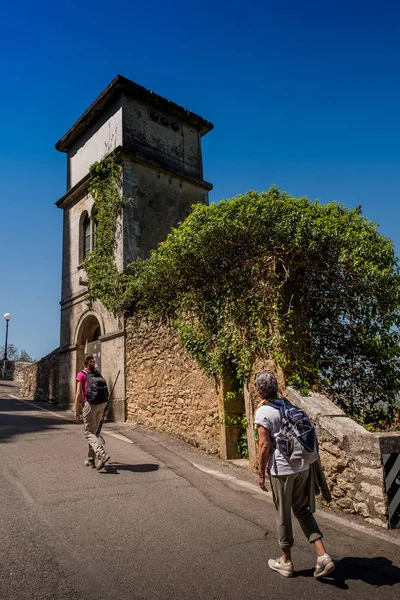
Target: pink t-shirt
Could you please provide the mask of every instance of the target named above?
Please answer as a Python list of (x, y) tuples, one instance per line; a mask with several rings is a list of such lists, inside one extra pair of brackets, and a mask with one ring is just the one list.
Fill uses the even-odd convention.
[(81, 382), (82, 394), (82, 403), (83, 405), (86, 401), (87, 382), (87, 378), (86, 374), (87, 370), (85, 369), (86, 373), (81, 371), (77, 374), (76, 379), (77, 382)]
[[(86, 368), (82, 371), (78, 372), (76, 379), (77, 382), (81, 382), (82, 386), (82, 404), (86, 403), (87, 383), (87, 377), (86, 373), (90, 372)], [(101, 377), (101, 373), (99, 373), (100, 375)]]

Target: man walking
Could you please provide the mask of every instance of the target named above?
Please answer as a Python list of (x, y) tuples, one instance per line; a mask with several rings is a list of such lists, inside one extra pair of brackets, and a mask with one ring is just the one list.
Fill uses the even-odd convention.
[(291, 515), (292, 510), (309, 542), (314, 544), (317, 555), (317, 562), (314, 577), (318, 578), (326, 576), (334, 571), (335, 567), (333, 560), (326, 552), (322, 540), (323, 536), (311, 511), (309, 497), (309, 473), (310, 465), (317, 460), (318, 456), (315, 448), (310, 452), (302, 452), (300, 441), (296, 451), (294, 442), (285, 438), (282, 434), (282, 419), (279, 407), (273, 405), (273, 401), (279, 401), (277, 379), (271, 374), (262, 371), (256, 378), (256, 387), (258, 394), (262, 400), (255, 413), (255, 424), (258, 436), (259, 462), (258, 482), (262, 490), (266, 491), (265, 482), (265, 472), (268, 472), (272, 490), (274, 504), (277, 510), (277, 521), (278, 541), (282, 554), (277, 560), (271, 559), (267, 562), (271, 569), (286, 577), (291, 577), (293, 573), (293, 567), (291, 551), (294, 541), (293, 537)]
[[(88, 457), (84, 462), (85, 466), (92, 468), (102, 469), (110, 458), (106, 453), (101, 441), (96, 435), (97, 429), (104, 412), (107, 403), (108, 395), (107, 385), (104, 379), (95, 367), (95, 360), (93, 355), (85, 355), (83, 362), (83, 370), (78, 373), (76, 377), (77, 384), (75, 400), (75, 418), (78, 422), (82, 413), (83, 417), (85, 436), (89, 444)], [(97, 468), (95, 462), (96, 456), (98, 460)]]

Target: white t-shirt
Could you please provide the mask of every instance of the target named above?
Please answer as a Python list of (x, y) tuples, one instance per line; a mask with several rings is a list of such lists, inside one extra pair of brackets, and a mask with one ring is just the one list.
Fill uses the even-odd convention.
[(280, 411), (267, 403), (258, 408), (255, 414), (255, 425), (261, 425), (270, 432), (271, 444), (268, 468), (271, 475), (273, 476), (294, 474), (308, 469), (310, 465), (317, 459), (316, 452), (312, 453), (305, 459), (299, 459), (289, 458), (280, 452), (276, 444), (272, 438), (276, 439), (281, 429), (281, 422)]

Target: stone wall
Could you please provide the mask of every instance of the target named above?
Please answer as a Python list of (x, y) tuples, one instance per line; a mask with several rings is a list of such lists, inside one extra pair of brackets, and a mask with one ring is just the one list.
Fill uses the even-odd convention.
[(217, 391), (214, 380), (208, 379), (196, 363), (182, 347), (173, 331), (166, 326), (156, 326), (128, 318), (126, 325), (126, 384), (127, 420), (141, 425), (176, 436), (193, 445), (214, 454), (219, 452), (220, 426)]
[(23, 398), (31, 399), (41, 401), (46, 401), (50, 400), (56, 402), (57, 398), (59, 367), (59, 350), (57, 349), (52, 352), (38, 361), (27, 366), (17, 371), (14, 379), (19, 385), (19, 395)]
[[(59, 388), (56, 395), (60, 404), (66, 407), (73, 402), (76, 388), (75, 375), (82, 367), (82, 361), (86, 341), (93, 341), (93, 334), (97, 324), (100, 330), (102, 361), (102, 373), (110, 387), (119, 368), (122, 372), (115, 389), (113, 403), (113, 414), (116, 420), (125, 421), (125, 406), (123, 376), (124, 353), (123, 328), (123, 319), (115, 317), (98, 301), (94, 302), (90, 311), (86, 301), (87, 287), (84, 283), (87, 277), (81, 263), (83, 259), (82, 250), (82, 219), (85, 214), (93, 217), (94, 200), (86, 189), (72, 197), (65, 207), (63, 218), (63, 245), (60, 354)], [(122, 250), (119, 246), (117, 254), (120, 258), (118, 264), (122, 267)], [(121, 244), (120, 238), (117, 244)]]
[(174, 226), (185, 220), (190, 213), (194, 204), (208, 204), (208, 191), (205, 187), (153, 166), (139, 163), (136, 159), (124, 155), (123, 190), (124, 197), (131, 199), (131, 205), (126, 207), (123, 214), (123, 249), (124, 255), (123, 264), (124, 268), (138, 256), (145, 258), (150, 257), (150, 251), (157, 247), (159, 243), (164, 241)]
[[(15, 361), (11, 361), (7, 360), (6, 365), (6, 370), (4, 374), (6, 380), (14, 381), (18, 379), (24, 371), (25, 369), (30, 367), (33, 364), (29, 362)], [(0, 360), (0, 378), (2, 378), (3, 374), (4, 360)]]
[(145, 101), (140, 101), (136, 98), (123, 94), (123, 147), (134, 152), (134, 156), (143, 156), (147, 162), (156, 163), (170, 172), (175, 172), (192, 179), (202, 180), (202, 168), (200, 134), (198, 125), (194, 125), (176, 115), (171, 114), (172, 106), (167, 104), (161, 110)]
[(291, 388), (287, 388), (286, 395), (292, 402), (305, 410), (316, 424), (319, 442), (319, 450), (322, 464), (330, 486), (333, 499), (331, 506), (342, 511), (360, 515), (368, 522), (372, 524), (387, 527), (388, 523), (388, 516), (381, 448), (383, 439), (390, 438), (400, 446), (400, 434), (392, 433), (370, 433), (349, 418), (325, 396), (314, 393), (307, 397), (301, 396), (299, 392)]
[(248, 436), (250, 468), (254, 469), (257, 464), (257, 447), (253, 435), (253, 417), (259, 398), (254, 388), (256, 374), (262, 370), (273, 372), (278, 379), (279, 393), (285, 396), (294, 404), (306, 411), (316, 425), (321, 462), (332, 494), (332, 500), (330, 507), (339, 511), (360, 515), (369, 523), (388, 528), (388, 510), (385, 486), (385, 477), (381, 454), (400, 452), (400, 433), (370, 433), (351, 419), (327, 397), (321, 394), (313, 393), (305, 397), (292, 387), (285, 387), (285, 379), (282, 371), (274, 362), (259, 359), (245, 387), (246, 413), (248, 421)]

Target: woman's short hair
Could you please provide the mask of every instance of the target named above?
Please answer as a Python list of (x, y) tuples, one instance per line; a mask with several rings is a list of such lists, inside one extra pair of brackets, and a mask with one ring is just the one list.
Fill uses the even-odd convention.
[(84, 366), (87, 366), (89, 362), (90, 361), (94, 359), (94, 356), (91, 354), (89, 354), (84, 356), (83, 361)]
[(255, 385), (262, 398), (267, 399), (276, 396), (278, 391), (278, 385), (277, 380), (274, 375), (266, 372), (262, 372), (257, 375)]

